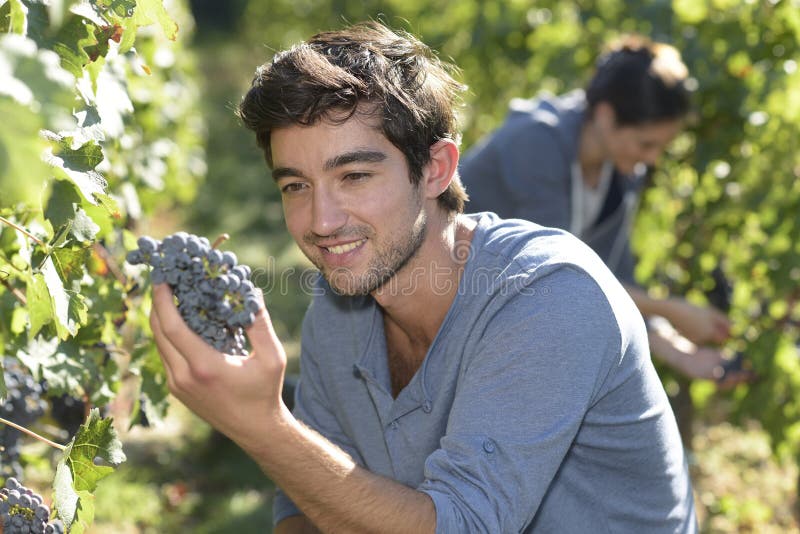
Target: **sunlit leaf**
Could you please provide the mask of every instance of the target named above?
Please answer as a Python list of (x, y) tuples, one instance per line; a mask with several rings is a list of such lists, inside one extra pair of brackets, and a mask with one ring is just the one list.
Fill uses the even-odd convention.
[[(59, 517), (65, 524), (70, 533), (82, 533), (94, 520), (94, 506), (92, 493), (96, 488), (98, 482), (113, 472), (114, 468), (126, 459), (111, 418), (100, 419), (99, 411), (95, 408), (67, 446), (58, 464), (54, 486), (55, 506)], [(106, 465), (97, 465), (96, 458), (102, 459)]]
[(30, 335), (34, 336), (39, 333), (42, 327), (53, 320), (54, 314), (51, 298), (43, 274), (37, 272), (30, 280), (27, 286), (26, 297), (30, 320)]

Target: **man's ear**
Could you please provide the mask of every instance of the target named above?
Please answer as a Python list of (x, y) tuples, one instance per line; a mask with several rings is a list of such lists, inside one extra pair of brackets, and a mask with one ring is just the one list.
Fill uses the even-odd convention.
[(457, 145), (451, 139), (443, 139), (430, 146), (430, 160), (423, 169), (422, 181), (421, 185), (425, 188), (426, 198), (434, 199), (447, 190), (456, 172), (459, 159), (459, 151)]

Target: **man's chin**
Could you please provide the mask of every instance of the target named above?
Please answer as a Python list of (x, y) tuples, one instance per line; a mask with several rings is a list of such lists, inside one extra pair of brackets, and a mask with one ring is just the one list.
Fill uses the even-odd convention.
[(338, 294), (344, 296), (366, 296), (383, 287), (391, 278), (394, 273), (386, 273), (383, 277), (377, 274), (356, 276), (351, 273), (347, 274), (322, 271), (323, 276), (333, 291)]

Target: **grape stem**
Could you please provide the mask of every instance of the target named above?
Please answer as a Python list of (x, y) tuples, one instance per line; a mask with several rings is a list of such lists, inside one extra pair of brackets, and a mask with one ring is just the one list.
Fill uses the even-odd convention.
[(0, 417), (0, 423), (5, 424), (36, 439), (45, 443), (59, 450), (63, 451), (67, 448), (65, 446), (54, 442), (44, 437), (39, 435), (32, 431), (26, 428)]
[(218, 236), (212, 245), (212, 248), (215, 249), (231, 237), (228, 235), (230, 234), (224, 233)]
[(1, 216), (0, 217), (0, 222), (1, 222), (13, 228), (28, 237), (40, 246), (44, 247), (47, 245), (38, 238), (23, 228), (9, 220)]

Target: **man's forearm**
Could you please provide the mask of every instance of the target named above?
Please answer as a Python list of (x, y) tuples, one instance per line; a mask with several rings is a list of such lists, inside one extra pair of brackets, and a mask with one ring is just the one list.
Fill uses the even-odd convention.
[(265, 472), (287, 495), (321, 532), (358, 532), (415, 533), (435, 532), (436, 517), (433, 502), (427, 495), (389, 479), (374, 474), (360, 467), (344, 452), (316, 432), (289, 416), (283, 418), (281, 424), (275, 426), (261, 450), (247, 450)]

